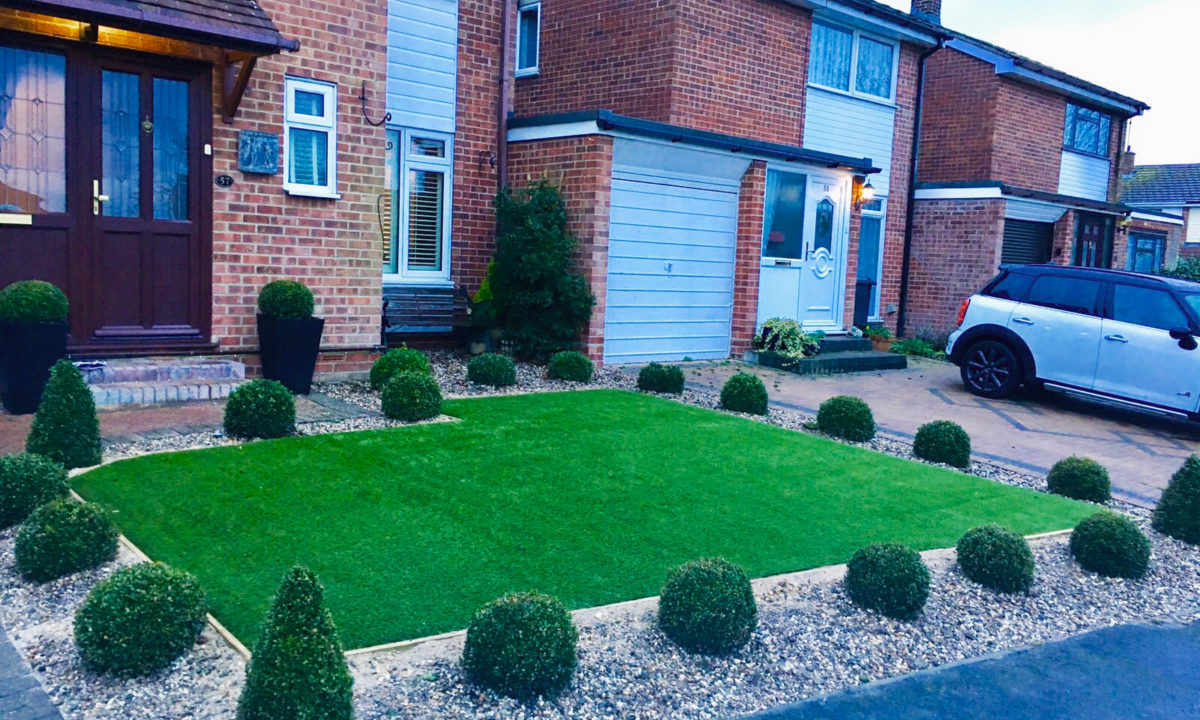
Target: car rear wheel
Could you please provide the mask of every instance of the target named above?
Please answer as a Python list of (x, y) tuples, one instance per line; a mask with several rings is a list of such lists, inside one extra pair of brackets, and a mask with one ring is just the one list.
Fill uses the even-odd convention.
[(1002, 398), (1012, 394), (1021, 385), (1021, 374), (1020, 361), (1011, 347), (1002, 341), (994, 340), (981, 340), (971, 345), (964, 354), (960, 370), (962, 379), (968, 390), (977, 395), (989, 398)]

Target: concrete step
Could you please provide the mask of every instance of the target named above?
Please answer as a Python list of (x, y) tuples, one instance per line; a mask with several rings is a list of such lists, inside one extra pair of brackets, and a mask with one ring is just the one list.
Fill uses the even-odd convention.
[(862, 352), (872, 350), (872, 344), (869, 338), (863, 337), (854, 337), (846, 335), (844, 336), (830, 336), (825, 338), (820, 341), (821, 354), (828, 354), (848, 352)]
[(231, 392), (246, 381), (241, 378), (219, 378), (217, 379), (197, 379), (173, 381), (89, 383), (97, 407), (114, 407), (132, 405), (225, 399)]
[(868, 350), (864, 351), (840, 351), (797, 360), (775, 353), (766, 352), (758, 353), (755, 361), (762, 366), (780, 369), (799, 374), (834, 374), (907, 368), (907, 357), (902, 355)]
[(88, 384), (135, 383), (179, 383), (204, 380), (239, 380), (245, 378), (245, 367), (243, 363), (228, 358), (200, 357), (149, 357), (123, 359), (83, 360), (75, 362)]

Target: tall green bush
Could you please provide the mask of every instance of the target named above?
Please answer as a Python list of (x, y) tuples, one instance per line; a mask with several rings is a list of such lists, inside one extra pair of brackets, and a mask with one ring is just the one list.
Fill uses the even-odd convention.
[(0, 456), (0, 530), (24, 521), (37, 507), (68, 494), (68, 473), (60, 463), (40, 455), (27, 453)]
[(1192, 454), (1173, 475), (1154, 512), (1153, 519), (1153, 526), (1155, 530), (1191, 544), (1200, 544), (1200, 456)]
[(493, 271), (488, 279), (498, 322), (517, 357), (543, 359), (555, 352), (575, 346), (579, 335), (588, 322), (595, 301), (583, 276), (575, 271), (573, 256), (577, 243), (569, 231), (566, 206), (559, 189), (543, 180), (521, 190), (504, 189), (495, 199), (498, 227)]
[(284, 578), (266, 618), (246, 671), (246, 682), (238, 703), (237, 716), (240, 720), (348, 720), (353, 716), (352, 697), (353, 683), (333, 619), (323, 601), (323, 587), (315, 575), (305, 567), (293, 567)]
[(78, 369), (69, 361), (64, 359), (57, 362), (53, 367), (27, 439), (26, 450), (52, 459), (63, 464), (67, 469), (92, 466), (101, 463), (101, 449), (99, 423), (92, 394)]
[(1158, 270), (1157, 274), (1200, 282), (1200, 258), (1181, 258), (1171, 267)]

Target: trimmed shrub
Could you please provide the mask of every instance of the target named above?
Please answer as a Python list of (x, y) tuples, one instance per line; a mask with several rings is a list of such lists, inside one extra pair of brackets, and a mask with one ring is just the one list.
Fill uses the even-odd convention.
[(757, 624), (757, 608), (750, 581), (743, 569), (720, 557), (689, 562), (671, 571), (659, 600), (658, 623), (665, 634), (682, 647), (692, 652), (713, 655), (726, 654), (744, 646), (749, 640)]
[(817, 427), (822, 433), (854, 442), (867, 442), (875, 436), (875, 423), (869, 406), (860, 398), (849, 396), (837, 396), (827, 400), (820, 405), (817, 416)]
[(51, 283), (40, 280), (26, 280), (12, 283), (0, 290), (0, 322), (33, 324), (48, 323), (62, 323), (67, 321), (69, 308), (68, 299), (62, 291)]
[(971, 443), (968, 433), (956, 423), (946, 420), (940, 420), (927, 423), (919, 427), (913, 442), (913, 453), (916, 457), (931, 462), (949, 465), (960, 468), (970, 467)]
[(426, 374), (432, 374), (431, 368), (427, 356), (419, 350), (404, 347), (390, 349), (385, 353), (373, 364), (369, 374), (370, 387), (378, 391), (382, 390), (388, 380), (402, 373), (411, 372)]
[(759, 415), (767, 415), (768, 407), (768, 398), (767, 391), (762, 381), (758, 376), (743, 372), (739, 372), (727, 380), (722, 389), (720, 396), (720, 403), (723, 408), (731, 411)]
[(861, 606), (898, 620), (913, 620), (921, 614), (930, 592), (930, 572), (916, 551), (904, 545), (896, 544), (873, 544), (856, 552), (849, 563), (845, 579), (845, 588), (851, 600)]
[(1032, 586), (1035, 575), (1035, 560), (1028, 543), (1022, 536), (998, 525), (991, 524), (969, 530), (957, 543), (957, 561), (966, 576), (973, 581), (998, 592), (1011, 593), (1026, 592)]
[(504, 334), (504, 341), (512, 345), (514, 356), (544, 360), (557, 351), (577, 346), (580, 333), (587, 326), (595, 301), (584, 275), (578, 273), (575, 258), (577, 242), (569, 231), (566, 206), (561, 193), (554, 185), (542, 180), (520, 190), (504, 189), (496, 197), (497, 232), (494, 258), (488, 274), (493, 309)]
[(144, 563), (120, 570), (91, 589), (75, 616), (74, 635), (84, 666), (91, 670), (121, 677), (133, 677), (149, 674), (165, 668), (194, 645), (205, 624), (206, 606), (204, 595), (196, 579), (188, 573), (155, 563)]
[(238, 703), (237, 716), (240, 720), (273, 720), (306, 718), (312, 720), (349, 720), (352, 716), (352, 680), (332, 616), (323, 603), (323, 588), (317, 577), (306, 567), (293, 567), (283, 579), (266, 618), (246, 671), (246, 682)]
[(641, 369), (638, 374), (637, 385), (638, 389), (643, 391), (667, 394), (682, 394), (685, 380), (682, 369), (673, 365), (664, 365), (652, 362)]
[(17, 569), (24, 578), (37, 582), (45, 582), (98, 566), (115, 558), (117, 553), (118, 532), (107, 513), (98, 505), (78, 502), (64, 498), (42, 505), (27, 518), (16, 537), (14, 550)]
[(101, 449), (99, 425), (94, 399), (79, 370), (70, 362), (64, 359), (59, 361), (53, 366), (26, 443), (27, 452), (39, 454), (61, 463), (68, 469), (93, 466), (101, 463)]
[(385, 416), (392, 419), (410, 422), (428, 419), (438, 416), (441, 412), (442, 396), (439, 386), (431, 375), (417, 372), (405, 372), (393, 377), (385, 384), (382, 394), (382, 410)]
[(285, 386), (274, 380), (256, 379), (245, 384), (233, 391), (227, 401), (224, 413), (224, 431), (231, 436), (242, 438), (279, 438), (293, 433), (295, 429), (295, 398)]
[(1048, 488), (1051, 493), (1062, 495), (1070, 498), (1104, 504), (1111, 499), (1111, 485), (1107, 470), (1100, 464), (1092, 459), (1076, 456), (1072, 456), (1058, 461), (1052, 468), (1047, 477)]
[(915, 357), (935, 359), (940, 359), (944, 357), (944, 353), (927, 340), (920, 338), (909, 338), (895, 341), (890, 348), (890, 352)]
[(552, 356), (548, 367), (548, 378), (583, 383), (589, 383), (593, 377), (594, 366), (591, 360), (581, 353), (574, 351), (563, 351)]
[(68, 475), (66, 469), (59, 463), (40, 455), (28, 453), (0, 456), (0, 530), (24, 521), (37, 507), (68, 495)]
[(1139, 579), (1147, 572), (1151, 551), (1151, 542), (1134, 522), (1127, 517), (1108, 511), (1101, 511), (1081, 521), (1074, 529), (1070, 537), (1070, 551), (1084, 569), (1106, 576)]
[(1153, 526), (1155, 530), (1191, 544), (1200, 544), (1200, 457), (1192, 454), (1173, 475), (1153, 514)]
[(492, 353), (485, 353), (471, 359), (468, 364), (468, 379), (475, 383), (499, 388), (513, 385), (517, 382), (514, 361), (509, 357), (504, 355)]
[(486, 605), (475, 614), (469, 625), (462, 657), (463, 668), (471, 681), (504, 695), (525, 701), (541, 696), (554, 698), (569, 685), (577, 664), (576, 649), (577, 631), (567, 610), (558, 599), (535, 593), (506, 595)]
[(753, 339), (754, 348), (761, 351), (776, 352), (792, 358), (800, 358), (814, 356), (820, 352), (820, 343), (824, 333), (806, 333), (800, 324), (794, 320), (785, 318), (773, 318), (765, 321)]
[(289, 280), (278, 280), (267, 283), (260, 291), (258, 297), (258, 306), (261, 313), (267, 316), (282, 319), (300, 319), (312, 317), (314, 310), (314, 296), (307, 286), (300, 282)]

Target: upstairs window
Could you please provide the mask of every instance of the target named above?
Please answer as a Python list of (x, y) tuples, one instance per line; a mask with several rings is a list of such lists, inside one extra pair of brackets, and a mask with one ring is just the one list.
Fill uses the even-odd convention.
[(1070, 150), (1104, 157), (1108, 157), (1111, 126), (1111, 119), (1109, 115), (1098, 111), (1068, 103), (1066, 110), (1066, 118), (1064, 134), (1064, 147)]
[(896, 58), (896, 47), (894, 43), (867, 36), (859, 32), (814, 22), (812, 28), (812, 37), (810, 57), (810, 82), (815, 85), (856, 95), (885, 100), (893, 99)]
[(521, 0), (518, 11), (516, 76), (520, 77), (537, 74), (539, 69), (540, 39), (540, 21), (541, 5), (540, 0)]
[(336, 85), (288, 76), (285, 81), (284, 151), (286, 159), (286, 171), (284, 188), (289, 194), (314, 197), (337, 198), (336, 165)]

